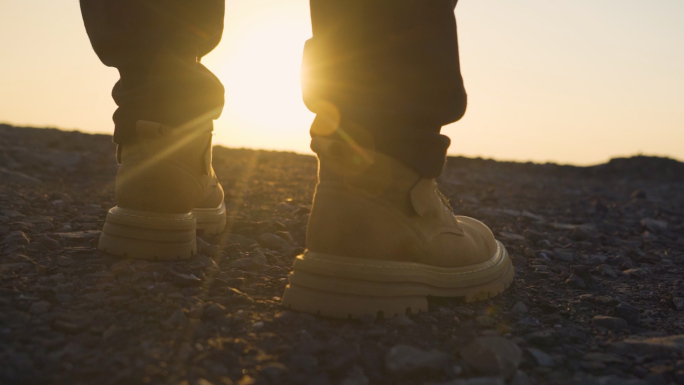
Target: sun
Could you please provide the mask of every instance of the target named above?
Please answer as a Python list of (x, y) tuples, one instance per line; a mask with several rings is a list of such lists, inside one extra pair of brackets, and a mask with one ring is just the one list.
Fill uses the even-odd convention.
[(262, 0), (260, 6), (252, 7), (227, 4), (226, 27), (221, 45), (202, 62), (221, 79), (226, 89), (226, 101), (223, 115), (216, 123), (217, 141), (230, 146), (277, 149), (287, 148), (308, 151), (308, 128), (314, 115), (307, 110), (302, 101), (299, 77), (303, 45), (311, 34), (307, 2), (302, 2), (301, 8), (289, 3), (284, 7), (281, 2)]

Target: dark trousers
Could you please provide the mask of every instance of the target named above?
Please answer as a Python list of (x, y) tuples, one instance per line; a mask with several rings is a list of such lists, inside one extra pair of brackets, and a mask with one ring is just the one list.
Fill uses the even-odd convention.
[[(311, 130), (312, 135), (328, 136), (393, 156), (428, 178), (436, 176), (441, 172), (450, 140), (439, 133), (441, 127), (462, 118), (466, 107), (466, 97), (460, 72), (456, 26), (453, 9), (456, 0), (310, 0), (313, 36), (305, 45), (303, 67), (303, 101), (317, 116)], [(219, 117), (224, 103), (224, 88), (218, 79), (200, 63), (200, 59), (219, 43), (223, 28), (224, 0), (80, 0), (85, 26), (93, 47), (103, 63), (119, 69), (120, 79), (111, 91), (118, 108), (113, 117), (115, 124), (114, 142), (121, 144), (135, 139), (135, 121), (146, 120), (177, 126), (199, 124)]]

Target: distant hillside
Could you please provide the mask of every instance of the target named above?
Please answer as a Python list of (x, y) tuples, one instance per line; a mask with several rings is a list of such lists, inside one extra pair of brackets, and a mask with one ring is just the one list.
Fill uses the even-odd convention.
[[(17, 127), (0, 123), (0, 167), (7, 167), (13, 164), (29, 162), (36, 162), (36, 158), (44, 159), (42, 163), (55, 162), (59, 164), (69, 163), (66, 158), (60, 159), (60, 152), (70, 153), (72, 161), (80, 154), (97, 155), (100, 165), (107, 159), (113, 160), (113, 146), (110, 135), (96, 134), (88, 134), (76, 131), (64, 131), (52, 128)], [(684, 163), (669, 158), (645, 156), (637, 156), (626, 158), (615, 158), (604, 164), (585, 167), (562, 165), (551, 163), (512, 162), (478, 158), (470, 158), (459, 156), (451, 156), (448, 160), (450, 167), (458, 168), (483, 169), (499, 172), (516, 172), (550, 174), (567, 177), (581, 177), (618, 179), (673, 180), (684, 180)], [(42, 150), (39, 153), (27, 154), (28, 149)]]

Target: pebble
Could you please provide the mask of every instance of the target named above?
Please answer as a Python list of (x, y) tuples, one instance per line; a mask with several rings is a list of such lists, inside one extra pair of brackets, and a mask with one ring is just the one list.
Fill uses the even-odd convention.
[(680, 297), (674, 297), (672, 300), (675, 309), (679, 311), (684, 310), (684, 298)]
[(30, 239), (24, 232), (20, 231), (9, 231), (2, 241), (2, 245), (22, 245), (26, 246), (30, 243)]
[(267, 259), (263, 251), (259, 248), (255, 248), (250, 252), (249, 256), (252, 260), (254, 264), (261, 266), (263, 266), (267, 264)]
[(31, 306), (29, 310), (29, 313), (37, 315), (45, 314), (49, 311), (52, 306), (49, 302), (45, 301), (39, 301), (31, 304)]
[(627, 328), (628, 324), (624, 319), (616, 317), (605, 316), (601, 315), (593, 316), (592, 323), (593, 325), (615, 331), (619, 331)]
[(647, 270), (643, 268), (633, 268), (623, 271), (624, 275), (629, 277), (636, 278), (645, 278), (649, 276), (650, 275), (648, 271), (649, 270)]
[(574, 254), (573, 250), (569, 249), (554, 249), (553, 252), (553, 258), (564, 262), (573, 262), (574, 260)]
[(527, 374), (520, 370), (517, 370), (515, 374), (510, 382), (510, 385), (532, 385), (532, 381), (531, 380)]
[(194, 274), (190, 274), (175, 273), (173, 276), (173, 280), (176, 285), (184, 287), (197, 286), (201, 285), (203, 279), (197, 278)]
[(651, 218), (645, 218), (641, 220), (641, 224), (643, 228), (649, 231), (649, 232), (657, 234), (666, 231), (668, 228), (668, 224), (666, 221), (658, 220)]
[(509, 376), (515, 373), (521, 361), (522, 353), (519, 347), (514, 342), (501, 337), (492, 336), (488, 337), (480, 337), (474, 340), (459, 352), (464, 361), (479, 372), (486, 374)]
[(205, 319), (213, 319), (224, 315), (228, 313), (228, 311), (226, 307), (220, 304), (216, 303), (212, 303), (204, 306), (203, 311), (202, 317)]
[(438, 382), (440, 383), (428, 382), (424, 385), (505, 385), (505, 382), (503, 378), (493, 377), (475, 377), (477, 378), (462, 379), (458, 379), (446, 382)]
[(61, 246), (60, 242), (51, 238), (47, 236), (40, 236), (37, 241), (48, 249), (51, 250), (55, 250), (60, 248)]
[(674, 355), (678, 356), (684, 352), (684, 335), (672, 335), (670, 336), (649, 338), (643, 339), (633, 338), (629, 338), (622, 341), (614, 343), (609, 347), (609, 351), (620, 354), (648, 356), (652, 358), (665, 358)]
[(599, 274), (613, 278), (618, 278), (619, 275), (610, 265), (604, 264), (597, 266), (596, 270)]
[(261, 245), (267, 248), (284, 252), (290, 250), (291, 246), (289, 242), (275, 234), (271, 233), (264, 233), (259, 236), (258, 240)]
[(582, 278), (577, 275), (573, 274), (571, 274), (565, 282), (565, 284), (569, 285), (571, 287), (579, 289), (585, 289), (587, 286), (585, 282)]
[(275, 384), (280, 383), (282, 377), (287, 371), (287, 367), (283, 364), (279, 362), (271, 362), (262, 366), (259, 372), (262, 376), (270, 380), (271, 383)]
[(465, 316), (473, 316), (475, 313), (475, 311), (469, 308), (463, 306), (459, 306), (454, 308), (454, 311), (459, 314)]
[(415, 322), (405, 315), (400, 315), (389, 320), (388, 322), (393, 325), (406, 327), (407, 326), (411, 326), (415, 325)]
[(242, 270), (250, 270), (253, 268), (255, 268), (259, 266), (256, 264), (254, 259), (250, 258), (246, 258), (238, 259), (230, 262), (228, 265), (229, 267)]
[(511, 312), (516, 315), (521, 316), (525, 315), (528, 311), (528, 307), (522, 302), (518, 302), (511, 308)]
[(625, 320), (628, 324), (636, 326), (640, 325), (640, 309), (626, 303), (621, 303), (614, 308), (614, 315)]
[(362, 368), (358, 365), (354, 365), (349, 371), (344, 379), (340, 383), (340, 385), (366, 385), (371, 384), (369, 380), (366, 376)]
[(557, 340), (556, 332), (552, 329), (547, 329), (545, 330), (538, 331), (528, 334), (526, 337), (527, 341), (533, 345), (549, 347), (555, 345)]
[(496, 327), (499, 323), (496, 319), (488, 316), (477, 316), (474, 321), (476, 325), (483, 327)]
[(526, 229), (523, 233), (523, 236), (528, 240), (534, 244), (536, 244), (540, 241), (544, 240), (548, 237), (544, 233), (530, 229)]
[(388, 372), (396, 374), (398, 373), (407, 374), (429, 370), (437, 370), (441, 368), (449, 361), (449, 354), (436, 350), (431, 350), (427, 351), (406, 345), (396, 345), (389, 350), (385, 357), (385, 367)]
[(533, 348), (526, 348), (525, 351), (534, 361), (538, 366), (547, 367), (552, 367), (555, 365), (555, 361), (553, 357), (539, 349)]
[(203, 253), (209, 256), (215, 257), (219, 255), (220, 255), (221, 250), (221, 246), (211, 244), (206, 241), (200, 237), (196, 237), (198, 249), (199, 248), (199, 253)]

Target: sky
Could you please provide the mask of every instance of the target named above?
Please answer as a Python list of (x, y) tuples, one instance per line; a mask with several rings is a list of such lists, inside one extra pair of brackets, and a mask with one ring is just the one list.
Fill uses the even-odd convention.
[[(633, 0), (460, 0), (456, 10), (462, 71), (469, 98), (468, 111), (463, 119), (442, 129), (452, 140), (449, 154), (511, 160), (586, 165), (602, 163), (613, 157), (641, 154), (667, 156), (684, 161), (684, 22), (684, 2), (680, 0), (637, 1)], [(112, 133), (114, 104), (109, 94), (118, 77), (117, 71), (101, 64), (89, 45), (76, 0), (0, 0), (0, 122), (39, 127), (51, 127), (97, 133)], [(202, 60), (227, 86), (225, 113), (215, 122), (216, 142), (225, 146), (273, 149), (310, 153), (308, 129), (313, 117), (300, 100), (299, 73), (303, 43), (311, 34), (307, 0), (227, 0), (226, 25), (221, 45)]]

